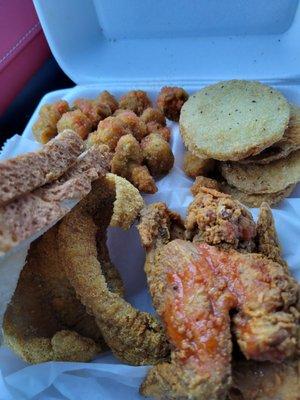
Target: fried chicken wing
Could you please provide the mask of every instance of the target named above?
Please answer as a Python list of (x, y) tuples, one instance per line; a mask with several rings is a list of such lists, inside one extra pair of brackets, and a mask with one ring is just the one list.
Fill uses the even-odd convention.
[(240, 250), (253, 251), (255, 247), (256, 226), (251, 215), (243, 205), (230, 196), (212, 189), (200, 186), (195, 198), (188, 208), (186, 223), (186, 237), (194, 241), (203, 242), (213, 245), (219, 246), (223, 248), (235, 248)]
[(170, 241), (170, 213), (162, 203), (147, 206), (147, 211), (143, 211), (139, 229), (142, 242), (147, 251), (145, 269), (154, 305), (163, 322), (172, 347), (171, 362), (159, 364), (150, 371), (141, 388), (143, 394), (157, 398), (176, 399), (224, 399), (231, 381), (230, 377), (231, 345), (230, 321), (232, 318), (232, 331), (243, 354), (248, 358), (264, 361), (280, 362), (296, 354), (299, 319), (299, 313), (296, 308), (298, 300), (298, 285), (281, 265), (255, 253), (240, 253), (233, 249), (225, 251), (205, 243), (190, 242), (179, 239)]
[(247, 358), (262, 361), (268, 360), (275, 362), (279, 362), (295, 354), (297, 343), (297, 326), (299, 322), (299, 313), (296, 309), (298, 298), (298, 286), (295, 280), (287, 273), (281, 265), (255, 253), (240, 253), (233, 250), (224, 252), (205, 244), (196, 244), (197, 248), (207, 253), (211, 264), (215, 271), (216, 275), (223, 277), (229, 290), (235, 295), (237, 303), (234, 308), (237, 312), (232, 318), (234, 332), (241, 350)]
[(171, 362), (162, 363), (151, 369), (141, 387), (141, 394), (161, 399), (220, 399), (224, 398), (230, 383), (230, 368), (231, 342), (229, 316), (228, 309), (234, 300), (232, 295), (227, 291), (223, 291), (224, 283), (221, 277), (216, 283), (213, 279), (213, 274), (207, 262), (199, 263), (199, 257), (196, 247), (192, 243), (178, 239), (168, 242), (173, 237), (182, 236), (182, 223), (178, 217), (171, 213), (163, 203), (156, 203), (143, 210), (141, 222), (138, 227), (142, 242), (147, 250), (147, 255), (145, 267), (150, 291), (157, 311), (163, 322), (172, 347)]
[[(113, 220), (117, 224), (117, 219), (113, 217), (111, 208), (113, 204), (113, 212), (119, 214), (115, 207), (117, 201), (122, 207), (122, 213), (126, 222), (135, 218), (143, 203), (138, 191), (127, 182), (129, 190), (128, 197), (123, 187), (122, 192), (125, 197), (122, 202), (120, 199), (115, 200), (116, 190), (111, 191), (111, 186), (99, 181), (85, 200), (68, 214), (60, 226), (59, 233), (60, 253), (65, 263), (65, 270), (70, 281), (81, 301), (95, 318), (106, 342), (112, 350), (114, 354), (122, 360), (135, 365), (156, 363), (169, 354), (169, 347), (162, 328), (153, 316), (147, 313), (138, 311), (117, 294), (110, 291), (103, 273), (104, 262), (97, 259), (97, 236), (98, 234), (98, 247), (108, 224)], [(114, 182), (118, 186), (118, 180), (126, 181), (120, 177)], [(107, 252), (105, 256), (107, 262)]]

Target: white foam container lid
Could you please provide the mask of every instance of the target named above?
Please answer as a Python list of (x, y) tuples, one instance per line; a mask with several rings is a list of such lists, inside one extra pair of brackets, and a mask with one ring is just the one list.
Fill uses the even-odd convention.
[(164, 83), (188, 85), (224, 79), (237, 78), (276, 81), (282, 80), (300, 82), (300, 8), (298, 0), (175, 0), (161, 0), (156, 2), (152, 0), (75, 0), (71, 2), (67, 0), (34, 0), (35, 6), (50, 47), (59, 64), (67, 75), (78, 85), (95, 83), (127, 85), (160, 84)]

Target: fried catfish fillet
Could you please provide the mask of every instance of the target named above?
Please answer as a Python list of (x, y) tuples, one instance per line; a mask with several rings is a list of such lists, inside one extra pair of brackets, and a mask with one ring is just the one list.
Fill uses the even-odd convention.
[(223, 399), (230, 385), (231, 379), (230, 367), (231, 355), (230, 313), (233, 312), (233, 332), (242, 351), (246, 357), (261, 360), (281, 361), (295, 353), (298, 318), (298, 314), (295, 307), (297, 300), (297, 284), (285, 271), (282, 266), (257, 254), (240, 253), (234, 250), (225, 251), (204, 243), (193, 243), (178, 239), (168, 242), (171, 236), (168, 232), (170, 214), (163, 204), (159, 203), (150, 206), (143, 212), (139, 230), (142, 241), (147, 251), (145, 268), (154, 305), (163, 322), (172, 347), (171, 362), (159, 364), (151, 369), (141, 388), (142, 394), (157, 398), (178, 399)]
[(233, 366), (233, 382), (232, 387), (229, 391), (228, 396), (229, 400), (299, 400), (300, 396), (300, 359), (290, 360), (279, 364), (275, 364), (268, 362), (261, 363), (253, 361), (243, 361), (235, 362)]
[(97, 239), (101, 243), (109, 224), (126, 228), (134, 221), (143, 204), (142, 198), (136, 189), (124, 179), (111, 174), (109, 180), (98, 181), (94, 184), (92, 192), (76, 207), (66, 217), (60, 226), (59, 231), (60, 254), (64, 261), (65, 269), (67, 275), (78, 296), (90, 314), (94, 316), (104, 338), (106, 342), (117, 357), (124, 361), (134, 365), (154, 364), (168, 356), (169, 352), (169, 346), (162, 328), (156, 319), (148, 313), (139, 311), (133, 307), (119, 295), (111, 291), (107, 284), (103, 271), (104, 262), (97, 260)]
[(93, 318), (87, 314), (85, 308), (76, 297), (75, 292), (66, 278), (63, 267), (59, 258), (57, 238), (58, 224), (41, 237), (31, 244), (25, 265), (22, 272), (14, 295), (5, 315), (3, 328), (5, 341), (11, 348), (27, 362), (36, 363), (53, 360), (76, 361), (87, 361), (93, 358), (103, 347), (104, 343), (100, 332)]

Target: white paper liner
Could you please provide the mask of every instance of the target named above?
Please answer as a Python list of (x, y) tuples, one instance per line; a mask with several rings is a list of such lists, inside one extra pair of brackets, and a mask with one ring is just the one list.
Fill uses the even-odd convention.
[[(113, 357), (110, 352), (101, 355), (92, 363), (73, 363), (52, 362), (31, 366), (23, 362), (7, 348), (3, 347), (0, 350), (0, 400), (22, 400), (26, 399), (43, 400), (60, 400), (64, 399), (75, 400), (113, 400), (117, 399), (128, 400), (136, 400), (144, 398), (138, 392), (140, 384), (147, 371), (148, 367), (134, 367), (125, 365)], [(150, 296), (147, 289), (146, 278), (143, 269), (145, 255), (140, 243), (136, 228), (132, 227), (129, 231), (125, 232), (118, 228), (109, 228), (108, 244), (112, 260), (119, 270), (125, 283), (126, 299), (141, 310), (153, 312)], [(170, 208), (185, 216), (186, 208), (192, 199), (189, 189), (193, 181), (181, 171), (184, 146), (180, 137), (177, 124), (169, 124), (172, 129), (172, 148), (175, 155), (175, 165), (171, 172), (157, 183), (159, 191), (155, 194), (144, 196), (146, 203), (161, 201), (166, 202)], [(295, 277), (300, 281), (300, 248), (299, 244), (300, 230), (300, 198), (294, 198), (300, 195), (299, 184), (289, 199), (285, 199), (279, 206), (273, 209), (273, 213), (284, 255)], [(75, 97), (94, 97), (102, 90), (96, 87), (84, 88), (79, 87), (65, 93), (65, 99), (71, 102)], [(292, 101), (300, 100), (299, 93), (294, 92), (289, 87), (288, 97)], [(59, 94), (49, 94), (48, 101), (54, 101), (63, 96), (61, 90)], [(32, 139), (30, 128), (32, 124), (33, 118), (25, 132), (26, 137)], [(257, 218), (257, 210), (253, 208), (252, 213)], [(153, 91), (149, 93), (154, 97), (158, 94)], [(114, 92), (118, 95), (123, 94)]]
[[(2, 342), (2, 323), (4, 314), (8, 303), (9, 303), (14, 292), (18, 281), (19, 275), (23, 267), (29, 247), (30, 243), (41, 235), (53, 225), (57, 222), (54, 220), (52, 224), (44, 227), (29, 238), (5, 254), (0, 256), (0, 345)], [(15, 157), (20, 154), (24, 154), (24, 153), (38, 150), (41, 146), (40, 144), (34, 141), (18, 135), (14, 135), (13, 137), (7, 140), (1, 150), (0, 156), (0, 160), (4, 160), (10, 157)], [(78, 202), (74, 200), (63, 201), (62, 204), (65, 208), (71, 209)]]
[[(5, 312), (7, 304), (8, 304), (15, 290), (20, 273), (24, 264), (27, 253), (29, 247), (29, 243), (23, 243), (17, 250), (7, 255), (0, 257), (0, 344), (2, 341), (2, 328), (1, 330), (3, 316)], [(0, 153), (0, 161), (23, 153), (37, 150), (40, 146), (37, 142), (24, 138), (18, 135), (14, 135), (4, 143)]]

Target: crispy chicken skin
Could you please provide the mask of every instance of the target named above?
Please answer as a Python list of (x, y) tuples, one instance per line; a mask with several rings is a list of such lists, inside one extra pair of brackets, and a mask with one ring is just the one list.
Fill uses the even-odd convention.
[(69, 111), (69, 106), (67, 102), (63, 100), (61, 100), (51, 104), (46, 104), (40, 108), (38, 120), (34, 124), (32, 129), (35, 139), (39, 142), (43, 144), (47, 143), (52, 138), (57, 135), (57, 123), (63, 114)]
[(240, 250), (253, 251), (255, 247), (256, 226), (251, 215), (242, 204), (235, 200), (230, 196), (212, 189), (200, 186), (198, 192), (193, 201), (188, 208), (186, 223), (186, 235), (187, 239), (197, 242), (203, 242), (225, 248), (235, 248)]
[(265, 362), (261, 363), (252, 361), (238, 361), (233, 364), (233, 383), (228, 395), (229, 400), (300, 400), (300, 359), (295, 359), (279, 364), (273, 364), (269, 362)]
[(163, 87), (160, 92), (157, 99), (157, 105), (158, 107), (168, 119), (177, 122), (179, 121), (180, 113), (182, 107), (189, 97), (187, 93), (184, 89), (177, 87)]
[[(75, 207), (66, 217), (60, 226), (59, 233), (60, 253), (65, 263), (66, 273), (78, 296), (89, 312), (94, 316), (106, 342), (118, 358), (133, 365), (154, 364), (160, 360), (167, 357), (169, 353), (169, 346), (162, 328), (155, 318), (147, 313), (138, 311), (117, 294), (110, 291), (103, 273), (103, 262), (97, 260), (97, 233), (101, 236), (110, 222), (112, 215), (109, 205), (115, 205), (115, 191), (111, 189), (111, 185), (103, 181), (95, 183), (92, 191), (79, 206)], [(131, 222), (133, 221), (142, 205), (142, 200), (138, 192), (127, 182), (130, 188), (134, 189), (134, 197), (132, 194), (120, 202), (125, 221), (127, 218), (125, 214), (131, 215)], [(119, 212), (113, 206), (113, 213)], [(123, 207), (127, 203), (127, 210)]]
[(231, 341), (230, 326), (230, 316), (232, 311), (232, 331), (242, 352), (246, 357), (262, 361), (267, 360), (279, 362), (295, 354), (296, 350), (297, 327), (299, 323), (299, 314), (296, 309), (298, 292), (298, 286), (282, 266), (258, 254), (250, 253), (241, 253), (234, 250), (223, 250), (205, 243), (192, 243), (181, 239), (171, 240), (170, 228), (171, 214), (163, 203), (149, 205), (143, 212), (139, 230), (142, 242), (147, 251), (145, 269), (154, 305), (163, 322), (172, 347), (171, 362), (159, 364), (150, 371), (141, 388), (142, 394), (167, 399), (224, 399), (230, 382)]
[(271, 209), (269, 205), (265, 202), (260, 205), (260, 211), (257, 223), (257, 231), (258, 251), (262, 254), (285, 267), (288, 272), (288, 265), (283, 259), (281, 254), (281, 250), (279, 242)]

